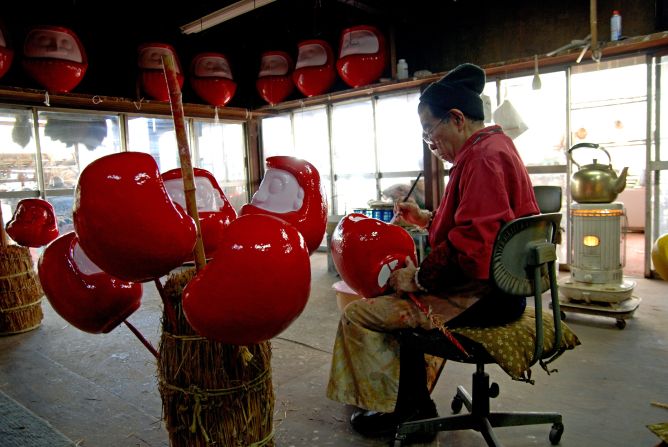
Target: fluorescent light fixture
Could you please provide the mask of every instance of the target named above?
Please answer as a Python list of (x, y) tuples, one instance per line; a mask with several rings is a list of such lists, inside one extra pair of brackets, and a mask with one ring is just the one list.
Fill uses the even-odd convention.
[(197, 33), (208, 29), (221, 23), (259, 8), (275, 1), (276, 0), (242, 0), (228, 6), (200, 18), (194, 21), (180, 27), (182, 33), (187, 34)]

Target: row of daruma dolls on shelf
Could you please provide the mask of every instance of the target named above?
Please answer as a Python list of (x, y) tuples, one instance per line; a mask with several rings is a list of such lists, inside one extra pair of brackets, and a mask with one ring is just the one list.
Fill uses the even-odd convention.
[[(344, 82), (352, 87), (357, 87), (375, 82), (380, 78), (386, 65), (386, 48), (384, 36), (374, 27), (362, 25), (342, 30), (339, 55), (335, 64), (332, 47), (324, 40), (306, 40), (299, 43), (297, 63), (294, 67), (290, 55), (283, 51), (268, 51), (262, 54), (256, 87), (259, 95), (269, 104), (276, 104), (286, 99), (293, 92), (295, 84), (304, 95), (309, 97), (325, 93), (334, 85), (337, 70)], [(28, 75), (44, 88), (53, 93), (69, 92), (77, 86), (83, 78), (88, 66), (85, 49), (76, 34), (67, 28), (52, 26), (39, 26), (29, 31), (23, 47), (24, 57), (22, 64)], [(235, 94), (237, 85), (233, 78), (229, 62), (224, 54), (208, 52), (195, 55), (190, 66), (190, 84), (197, 95), (210, 105), (225, 106)], [(142, 90), (153, 99), (166, 101), (170, 99), (163, 71), (161, 56), (171, 54), (176, 62), (178, 82), (182, 88), (185, 77), (174, 48), (170, 45), (162, 43), (145, 43), (138, 48), (139, 79)], [(0, 78), (9, 70), (13, 55), (0, 28)]]

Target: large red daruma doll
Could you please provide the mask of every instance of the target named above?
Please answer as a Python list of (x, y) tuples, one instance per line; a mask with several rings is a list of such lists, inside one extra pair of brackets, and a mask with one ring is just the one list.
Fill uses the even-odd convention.
[(171, 45), (160, 43), (146, 43), (139, 46), (138, 54), (139, 79), (142, 90), (153, 99), (163, 101), (169, 101), (169, 92), (164, 72), (162, 60), (162, 56), (171, 54), (174, 60), (175, 64), (177, 80), (180, 88), (183, 88), (184, 77), (180, 62), (174, 49)]
[(41, 285), (49, 302), (57, 313), (72, 325), (83, 331), (90, 333), (108, 333), (120, 324), (140, 307), (142, 292), (142, 284), (123, 281), (107, 274), (91, 261), (81, 248), (74, 232), (70, 232), (56, 239), (46, 247), (38, 262), (38, 272)]
[(303, 235), (310, 253), (316, 250), (323, 239), (327, 222), (327, 199), (317, 169), (310, 163), (304, 160), (288, 156), (273, 156), (266, 159), (267, 170), (258, 190), (253, 196), (251, 203), (243, 206), (240, 211), (240, 215), (257, 214), (270, 214), (291, 223)]
[(417, 259), (414, 241), (407, 231), (400, 227), (357, 213), (352, 213), (342, 218), (332, 235), (331, 244), (331, 252), (333, 261), (343, 281), (358, 294), (366, 298), (375, 297), (386, 293), (389, 288), (388, 280), (392, 271), (404, 267), (406, 258), (410, 257), (417, 266)]
[(236, 91), (237, 85), (233, 78), (231, 69), (226, 56), (220, 53), (207, 52), (196, 55), (191, 64), (190, 79), (191, 86), (197, 95), (206, 102), (211, 105), (219, 107), (225, 106), (232, 98)]
[(315, 39), (313, 40), (306, 40), (298, 43), (298, 57), (295, 69), (293, 73), (293, 81), (302, 94), (308, 97), (319, 95), (329, 91), (333, 84), (336, 78), (336, 71), (333, 54), (331, 47), (326, 41)]
[(274, 105), (286, 99), (294, 91), (294, 83), (292, 79), (292, 60), (286, 52), (280, 51), (266, 51), (261, 56), (261, 64), (256, 85), (257, 92), (268, 104)]
[[(207, 258), (212, 258), (223, 232), (230, 223), (237, 218), (237, 213), (228, 200), (212, 173), (206, 170), (198, 168), (193, 168), (196, 191), (196, 197), (197, 207), (205, 253)], [(172, 201), (187, 210), (181, 168), (166, 171), (162, 176), (165, 187)]]
[(2, 22), (0, 22), (0, 79), (8, 72), (13, 60), (14, 52), (12, 48), (10, 48), (7, 35), (6, 30)]
[(277, 335), (285, 329), (301, 314), (308, 300), (311, 276), (309, 254), (302, 236), (295, 227), (283, 220), (270, 215), (243, 215), (230, 224), (223, 235), (215, 258), (202, 269), (184, 288), (182, 303), (184, 313), (189, 323), (199, 335), (227, 344), (244, 345), (260, 343)]
[(6, 226), (7, 233), (14, 241), (23, 246), (28, 247), (42, 247), (58, 237), (59, 233), (54, 208), (50, 203), (42, 199), (34, 198), (29, 199), (23, 199), (18, 203), (14, 214)]
[(338, 73), (345, 83), (354, 88), (374, 83), (381, 77), (386, 65), (386, 51), (385, 38), (376, 27), (361, 25), (342, 30), (341, 35), (339, 57), (336, 63)]
[(55, 26), (39, 26), (31, 28), (26, 37), (23, 48), (24, 57), (22, 63), (23, 68), (29, 76), (48, 91), (55, 93), (62, 93), (71, 91), (80, 83), (84, 76), (88, 67), (87, 57), (83, 46), (76, 34), (71, 29)]

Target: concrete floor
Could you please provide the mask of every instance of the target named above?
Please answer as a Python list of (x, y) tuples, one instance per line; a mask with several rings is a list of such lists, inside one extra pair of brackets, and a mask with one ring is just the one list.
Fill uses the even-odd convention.
[[(634, 294), (643, 300), (624, 330), (617, 329), (614, 319), (568, 313), (567, 322), (582, 340), (582, 346), (566, 353), (553, 364), (560, 372), (548, 376), (538, 367), (534, 368), (535, 385), (514, 382), (495, 365), (487, 370), (501, 388), (501, 395), (491, 403), (494, 409), (560, 411), (564, 417), (565, 431), (561, 443), (564, 447), (599, 446), (654, 446), (659, 441), (645, 426), (651, 423), (668, 421), (668, 410), (650, 404), (654, 402), (668, 403), (668, 282), (635, 278), (637, 285)], [(155, 360), (124, 325), (107, 335), (90, 335), (73, 328), (55, 313), (45, 299), (43, 306), (45, 317), (40, 328), (28, 333), (0, 338), (0, 388), (83, 447), (168, 446), (167, 434), (161, 421), (161, 401), (156, 385)], [(272, 341), (273, 353), (272, 370), (276, 396), (275, 429), (277, 446), (385, 446), (389, 441), (368, 439), (356, 435), (347, 424), (351, 408), (326, 399), (324, 391), (328, 377), (330, 355), (339, 313), (331, 285), (339, 278), (328, 271), (325, 253), (316, 253), (312, 256), (313, 280), (311, 298), (303, 314), (283, 333)], [(141, 309), (128, 319), (153, 343), (157, 345), (162, 305), (152, 284), (147, 284)], [(447, 414), (457, 384), (470, 385), (472, 366), (449, 362), (434, 392), (434, 399), (442, 414)], [(549, 425), (497, 429), (497, 435), (504, 444), (511, 446), (548, 446)], [(462, 446), (485, 446), (484, 440), (477, 432), (440, 433), (433, 445)]]

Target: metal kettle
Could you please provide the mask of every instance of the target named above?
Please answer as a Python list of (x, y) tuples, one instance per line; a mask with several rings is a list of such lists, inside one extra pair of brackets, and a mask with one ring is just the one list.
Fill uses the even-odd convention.
[[(618, 194), (625, 190), (628, 167), (624, 167), (619, 176), (615, 172), (612, 167), (609, 153), (602, 147), (597, 144), (587, 143), (581, 143), (575, 145), (568, 150), (568, 155), (572, 163), (577, 166), (579, 170), (572, 175), (571, 182), (571, 194), (574, 200), (579, 203), (609, 203), (614, 201)], [(597, 159), (593, 159), (593, 163), (581, 167), (578, 163), (573, 160), (572, 153), (574, 150), (583, 147), (598, 149), (604, 152), (608, 158), (608, 165), (597, 163)]]

